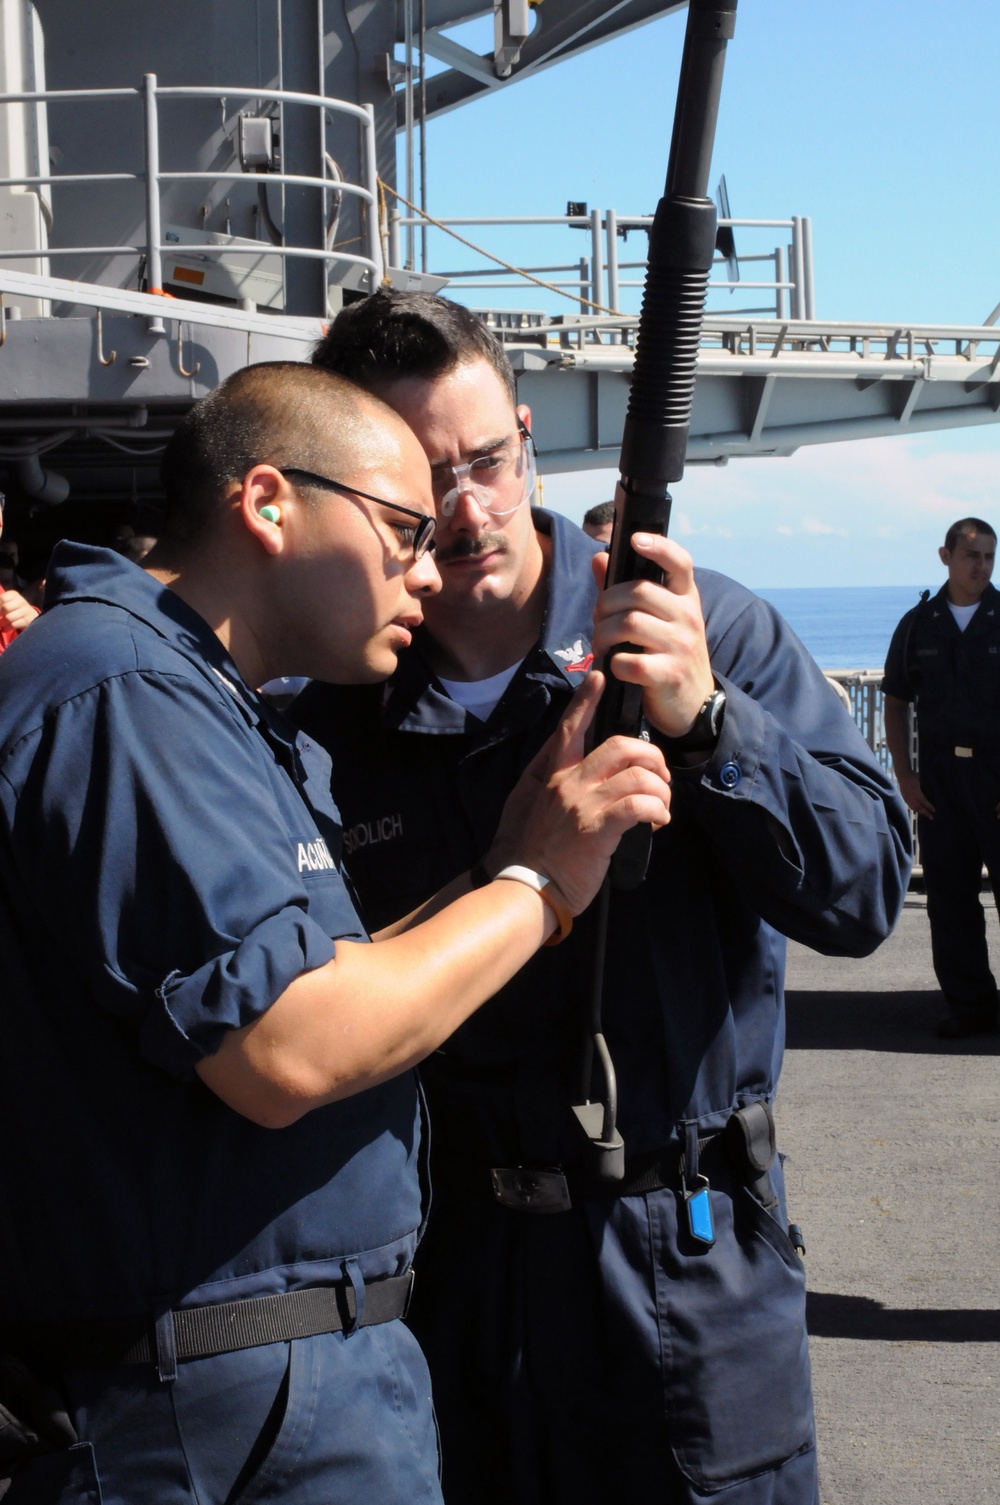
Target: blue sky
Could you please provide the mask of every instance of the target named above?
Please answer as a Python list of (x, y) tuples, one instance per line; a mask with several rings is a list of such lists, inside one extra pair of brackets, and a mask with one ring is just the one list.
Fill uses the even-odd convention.
[[(1000, 7), (995, 0), (963, 0), (953, 7), (929, 0), (740, 0), (735, 38), (729, 46), (712, 177), (725, 173), (734, 215), (758, 218), (812, 216), (819, 318), (979, 324), (1000, 301), (1000, 203), (996, 183), (997, 118), (983, 66), (1000, 55)], [(725, 570), (755, 587), (867, 584), (937, 584), (942, 572), (935, 554), (948, 522), (969, 511), (1000, 524), (1000, 425), (987, 428), (805, 448), (789, 459), (735, 461), (725, 468), (690, 467), (675, 489), (674, 532), (703, 565)], [(662, 193), (684, 25), (680, 12), (436, 120), (428, 126), (428, 206), (433, 214), (560, 214), (569, 198), (627, 213), (649, 213)], [(568, 262), (588, 249), (581, 232), (469, 232), (499, 254), (522, 264)], [(544, 502), (574, 517), (612, 492), (614, 471), (546, 478)], [(490, 301), (553, 311), (563, 300), (531, 287)], [(466, 252), (431, 235), (431, 266), (469, 266)], [(463, 28), (455, 37), (481, 52), (493, 46), (486, 21)]]

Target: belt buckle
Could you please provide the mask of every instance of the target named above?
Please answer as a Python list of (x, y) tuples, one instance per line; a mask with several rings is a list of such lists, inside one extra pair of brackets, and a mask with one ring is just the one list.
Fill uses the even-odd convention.
[(545, 1168), (518, 1166), (514, 1167), (492, 1167), (490, 1172), (494, 1196), (501, 1205), (515, 1211), (549, 1214), (569, 1211), (572, 1205), (566, 1176), (559, 1167)]
[(960, 758), (971, 758), (975, 755), (972, 747), (954, 746), (954, 756)]

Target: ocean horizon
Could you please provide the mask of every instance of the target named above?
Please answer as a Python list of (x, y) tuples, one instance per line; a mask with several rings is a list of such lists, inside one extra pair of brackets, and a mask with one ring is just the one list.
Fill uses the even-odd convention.
[(755, 588), (755, 593), (774, 605), (799, 637), (820, 666), (825, 669), (883, 669), (893, 629), (904, 613), (917, 603), (922, 586), (860, 586), (853, 587), (777, 588)]

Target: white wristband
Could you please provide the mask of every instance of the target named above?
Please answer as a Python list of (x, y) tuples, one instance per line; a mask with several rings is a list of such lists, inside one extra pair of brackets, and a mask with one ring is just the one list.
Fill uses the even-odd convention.
[(537, 892), (555, 916), (558, 928), (544, 944), (554, 945), (565, 939), (572, 931), (573, 917), (565, 898), (553, 882), (545, 875), (524, 866), (510, 865), (496, 874), (494, 881), (505, 879), (521, 883)]

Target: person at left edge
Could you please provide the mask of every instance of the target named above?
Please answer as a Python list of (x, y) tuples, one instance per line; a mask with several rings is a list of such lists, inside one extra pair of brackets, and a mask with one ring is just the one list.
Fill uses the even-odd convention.
[[(35, 620), (39, 613), (38, 608), (25, 599), (17, 587), (19, 583), (16, 572), (17, 558), (17, 546), (12, 540), (5, 546), (0, 546), (0, 654)], [(0, 538), (2, 538), (4, 524), (5, 496), (0, 491)]]
[[(61, 544), (50, 571), (46, 614), (0, 661), (0, 1024), (0, 1126), (8, 1152), (0, 1188), (0, 1347), (52, 1390), (47, 1448), (12, 1465), (5, 1504), (207, 1505), (280, 1499), (284, 1505), (385, 1505), (440, 1500), (436, 1440), (425, 1361), (401, 1321), (421, 1214), (418, 1097), (412, 1067), (590, 901), (621, 832), (637, 819), (665, 820), (669, 794), (660, 755), (636, 740), (580, 757), (596, 685), (585, 691), (516, 796), (526, 829), (508, 824), (508, 858), (518, 869), (471, 893), (467, 875), (391, 937), (369, 946), (339, 863), (340, 825), (329, 797), (330, 765), (250, 688), (282, 673), (376, 682), (391, 672), (440, 579), (427, 547), (433, 532), (428, 464), (408, 428), (376, 399), (316, 367), (278, 363), (239, 371), (184, 418), (165, 455), (166, 535), (141, 569), (108, 550)], [(0, 1380), (19, 1377), (3, 1357)]]

